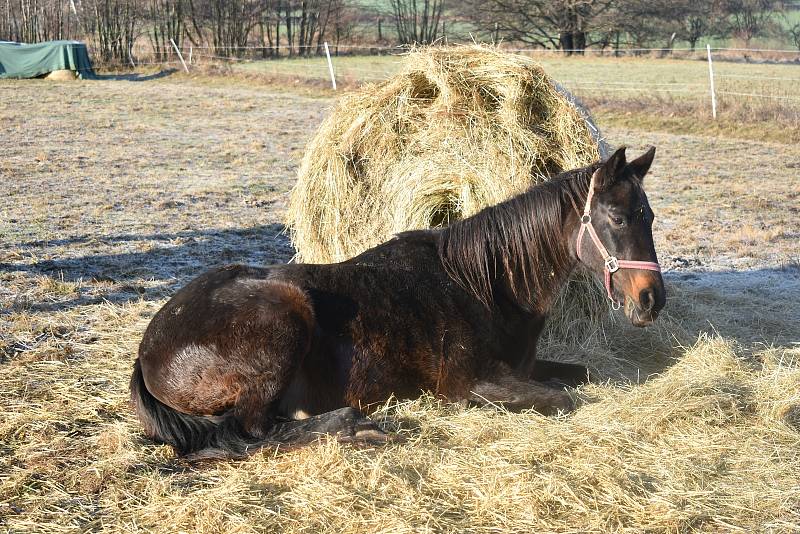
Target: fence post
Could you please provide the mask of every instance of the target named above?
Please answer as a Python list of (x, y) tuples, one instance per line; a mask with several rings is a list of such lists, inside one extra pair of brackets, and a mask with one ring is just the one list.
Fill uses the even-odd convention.
[(711, 49), (710, 44), (707, 44), (707, 52), (709, 72), (710, 86), (710, 90), (712, 109), (712, 116), (715, 120), (717, 116), (715, 91), (714, 80), (713, 67), (712, 62)]
[(179, 58), (184, 68), (188, 74), (189, 70), (183, 58), (181, 53), (176, 44), (172, 38), (170, 38), (170, 41), (178, 55)]
[(337, 89), (335, 77), (333, 67), (329, 50), (328, 42), (325, 40), (324, 45), (328, 66), (333, 89), (334, 91)]
[(192, 61), (193, 47), (194, 46), (190, 45), (189, 56), (188, 60), (189, 64), (192, 64)]

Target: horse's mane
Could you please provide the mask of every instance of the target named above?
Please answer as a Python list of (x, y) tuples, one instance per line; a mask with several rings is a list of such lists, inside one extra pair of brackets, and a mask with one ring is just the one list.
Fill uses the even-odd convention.
[(507, 280), (512, 297), (520, 306), (529, 311), (545, 312), (549, 308), (561, 279), (569, 272), (571, 261), (566, 237), (560, 230), (565, 219), (565, 209), (577, 209), (585, 202), (592, 173), (599, 167), (600, 163), (569, 171), (497, 205), (484, 209), (475, 215), (457, 222), (441, 231), (438, 246), (440, 258), (448, 275), (488, 307), (493, 304), (495, 284), (502, 279)]

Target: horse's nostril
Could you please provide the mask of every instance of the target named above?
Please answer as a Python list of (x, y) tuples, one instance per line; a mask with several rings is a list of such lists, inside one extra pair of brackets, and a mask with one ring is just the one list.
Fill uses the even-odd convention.
[(655, 295), (653, 289), (645, 289), (640, 292), (639, 301), (640, 299), (640, 306), (643, 311), (648, 312), (652, 311), (655, 303)]

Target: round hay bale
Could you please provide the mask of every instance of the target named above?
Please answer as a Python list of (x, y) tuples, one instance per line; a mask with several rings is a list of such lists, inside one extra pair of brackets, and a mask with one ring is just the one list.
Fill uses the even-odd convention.
[[(405, 56), (400, 72), (381, 84), (371, 84), (342, 98), (308, 145), (290, 201), (287, 221), (299, 261), (319, 263), (343, 261), (406, 230), (443, 226), (502, 201), (562, 171), (590, 164), (605, 155), (605, 146), (586, 112), (531, 59), (482, 46), (418, 48)], [(599, 291), (580, 291), (566, 299), (572, 308), (578, 299), (591, 312), (600, 313), (607, 308)], [(577, 284), (585, 290), (586, 282)]]
[(46, 79), (56, 81), (71, 81), (77, 78), (76, 72), (72, 70), (64, 69), (51, 72), (45, 76)]

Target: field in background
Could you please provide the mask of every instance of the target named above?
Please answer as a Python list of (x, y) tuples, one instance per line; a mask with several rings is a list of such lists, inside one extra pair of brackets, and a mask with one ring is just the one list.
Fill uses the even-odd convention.
[[(389, 407), (378, 415), (389, 430), (401, 432), (409, 441), (379, 449), (356, 449), (328, 441), (290, 453), (266, 452), (247, 461), (191, 465), (175, 459), (170, 449), (144, 440), (127, 403), (127, 384), (138, 341), (150, 318), (174, 290), (210, 266), (234, 262), (264, 264), (287, 261), (293, 254), (281, 227), (287, 199), (304, 145), (334, 102), (326, 90), (305, 94), (237, 77), (171, 74), (128, 81), (53, 83), (41, 80), (1, 81), (0, 185), (5, 193), (0, 208), (0, 413), (0, 527), (13, 532), (156, 531), (179, 532), (687, 532), (800, 531), (800, 285), (799, 172), (800, 146), (783, 142), (765, 142), (625, 126), (599, 121), (611, 144), (628, 144), (635, 153), (651, 143), (659, 149), (646, 186), (656, 215), (655, 236), (669, 290), (668, 312), (654, 329), (642, 331), (611, 320), (595, 344), (581, 346), (577, 339), (543, 349), (543, 355), (587, 361), (605, 381), (581, 389), (582, 408), (562, 420), (441, 404), (431, 398)], [(564, 76), (579, 69), (563, 60)], [(682, 81), (684, 72), (663, 79)], [(63, 106), (65, 93), (76, 106)]]
[[(564, 57), (557, 54), (532, 54), (533, 58), (541, 64), (549, 74), (586, 103), (607, 122), (618, 122), (630, 125), (638, 121), (647, 126), (679, 132), (711, 133), (718, 131), (746, 138), (767, 139), (779, 142), (800, 142), (800, 63), (744, 63), (740, 52), (717, 52), (718, 60), (727, 55), (727, 60), (714, 62), (718, 120), (712, 121), (708, 65), (700, 52), (692, 59), (672, 59), (653, 57), (600, 57), (590, 54), (585, 57)], [(321, 88), (330, 87), (330, 77), (325, 57), (303, 59), (228, 62), (233, 71), (270, 77), (282, 82), (288, 81), (311, 84)], [(346, 89), (385, 79), (400, 68), (401, 56), (397, 55), (378, 56), (341, 56), (332, 58), (338, 85)]]
[[(703, 53), (694, 59), (673, 59), (650, 57), (623, 57), (619, 58), (589, 54), (584, 57), (565, 57), (559, 54), (525, 54), (541, 64), (550, 76), (572, 89), (583, 88), (588, 91), (595, 91), (594, 87), (611, 88), (617, 85), (619, 91), (635, 93), (658, 92), (680, 92), (687, 96), (696, 96), (708, 100), (709, 72)], [(723, 94), (727, 91), (762, 93), (766, 96), (783, 96), (796, 98), (800, 103), (800, 63), (748, 63), (741, 61), (718, 61), (714, 63), (718, 91)], [(372, 56), (346, 55), (331, 58), (337, 79), (360, 82), (381, 81), (399, 70), (402, 54)], [(294, 76), (324, 81), (329, 81), (328, 61), (323, 57), (231, 62), (235, 69), (242, 71)]]

